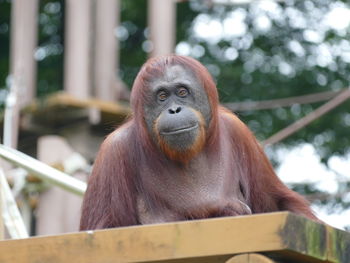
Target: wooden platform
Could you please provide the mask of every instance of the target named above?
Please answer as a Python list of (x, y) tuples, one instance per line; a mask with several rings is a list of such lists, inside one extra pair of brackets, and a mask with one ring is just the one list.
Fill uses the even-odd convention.
[(228, 262), (331, 262), (350, 263), (350, 233), (335, 229), (286, 212), (226, 218), (222, 218), (152, 225), (127, 227), (114, 229), (74, 233), (55, 236), (37, 237), (20, 240), (0, 241), (0, 263), (19, 263), (23, 262), (44, 263), (72, 262), (78, 263), (153, 262), (225, 262), (237, 254), (248, 253), (263, 253), (268, 261), (257, 261), (253, 259), (259, 257), (240, 256), (238, 261), (232, 259)]

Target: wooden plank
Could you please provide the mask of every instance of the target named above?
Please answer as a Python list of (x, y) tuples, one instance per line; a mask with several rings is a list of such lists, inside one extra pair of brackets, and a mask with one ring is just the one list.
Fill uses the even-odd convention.
[[(290, 259), (294, 262), (324, 262), (327, 258), (327, 247), (325, 226), (286, 212), (275, 213), (191, 221), (154, 225), (136, 226), (105, 230), (81, 232), (56, 236), (40, 237), (11, 241), (0, 241), (0, 262), (4, 263), (13, 262), (83, 262), (90, 263), (161, 261), (169, 260), (179, 262), (185, 262), (189, 259), (198, 259), (194, 262), (206, 262), (208, 258), (228, 256), (236, 254), (254, 252), (274, 252), (282, 257)], [(349, 261), (329, 261), (345, 263)]]
[(27, 111), (34, 112), (39, 110), (44, 107), (67, 106), (75, 107), (80, 108), (96, 108), (104, 112), (113, 114), (126, 115), (130, 115), (131, 111), (129, 107), (123, 104), (116, 102), (110, 102), (97, 99), (81, 98), (76, 97), (64, 92), (58, 92), (53, 95), (49, 96), (44, 102), (45, 103), (39, 102), (34, 103), (28, 107), (27, 106)]

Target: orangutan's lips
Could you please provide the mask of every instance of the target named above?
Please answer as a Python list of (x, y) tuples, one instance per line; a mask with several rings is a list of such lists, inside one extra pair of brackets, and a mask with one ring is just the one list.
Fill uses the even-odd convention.
[(163, 135), (173, 135), (182, 133), (190, 131), (195, 129), (198, 128), (198, 124), (193, 125), (195, 126), (184, 127), (175, 129), (169, 131), (165, 131), (159, 132)]

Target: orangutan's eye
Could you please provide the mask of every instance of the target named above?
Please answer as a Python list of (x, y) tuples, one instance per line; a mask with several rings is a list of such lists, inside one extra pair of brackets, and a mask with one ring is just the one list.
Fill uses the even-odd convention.
[(157, 96), (159, 97), (157, 98), (161, 101), (165, 101), (168, 97), (167, 93), (164, 91), (160, 91)]
[(186, 88), (182, 87), (178, 89), (177, 94), (179, 97), (186, 97), (188, 94), (188, 90)]

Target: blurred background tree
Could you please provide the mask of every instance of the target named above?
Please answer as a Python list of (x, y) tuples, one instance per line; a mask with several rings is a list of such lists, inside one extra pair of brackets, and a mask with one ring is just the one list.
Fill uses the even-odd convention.
[[(298, 96), (326, 91), (337, 91), (349, 87), (350, 73), (350, 11), (348, 2), (327, 0), (315, 1), (259, 1), (248, 4), (233, 4), (228, 1), (209, 1), (193, 0), (178, 2), (177, 9), (176, 53), (191, 56), (201, 61), (210, 71), (217, 82), (221, 103), (268, 100)], [(350, 101), (348, 101), (273, 147), (266, 149), (276, 166), (283, 160), (282, 153), (304, 144), (310, 144), (323, 164), (334, 170), (328, 162), (334, 158), (349, 158), (350, 140)], [(63, 84), (64, 20), (64, 1), (40, 0), (39, 42), (35, 57), (38, 62), (38, 95), (42, 96), (62, 89)], [(130, 87), (140, 67), (153, 47), (148, 38), (149, 32), (147, 28), (147, 0), (132, 1), (121, 0), (121, 25), (114, 31), (120, 42), (120, 69), (118, 73), (121, 79)], [(238, 112), (239, 117), (248, 125), (260, 140), (266, 139), (280, 130), (314, 110), (323, 103), (319, 102), (311, 104), (294, 104), (290, 107), (283, 107), (261, 110), (250, 110)], [(331, 194), (315, 184), (298, 183), (291, 185), (297, 191), (309, 195), (311, 200), (316, 200), (315, 205), (334, 212), (344, 212), (350, 205), (350, 172), (333, 171), (336, 175), (337, 187)], [(10, 0), (0, 0), (0, 103), (4, 103), (9, 62)]]

